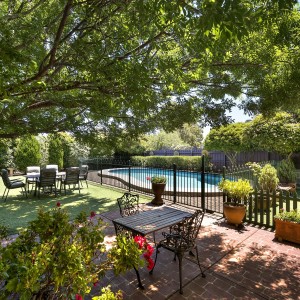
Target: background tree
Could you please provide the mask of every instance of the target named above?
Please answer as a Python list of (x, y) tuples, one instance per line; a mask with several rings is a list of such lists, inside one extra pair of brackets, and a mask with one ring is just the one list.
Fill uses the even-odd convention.
[(60, 135), (58, 134), (50, 134), (52, 135), (49, 135), (48, 154), (49, 152), (48, 159), (48, 164), (56, 164), (58, 165), (58, 169), (61, 170), (63, 168), (64, 156), (64, 149), (62, 139)]
[(182, 140), (180, 136), (179, 131), (175, 131), (170, 133), (168, 133), (162, 130), (161, 131), (155, 134), (153, 134), (145, 135), (141, 142), (142, 146), (144, 146), (145, 150), (148, 151), (158, 150), (165, 149), (170, 149), (177, 150), (183, 148), (187, 148), (190, 146)]
[(41, 154), (39, 141), (38, 143), (37, 139), (33, 136), (26, 136), (20, 139), (19, 138), (14, 157), (15, 159), (16, 168), (17, 167), (19, 171), (25, 172), (27, 166), (40, 166)]
[[(5, 0), (0, 2), (0, 60), (1, 64), (0, 103), (2, 117), (0, 138), (12, 138), (26, 134), (53, 133), (67, 131), (87, 139), (97, 139), (100, 131), (108, 142), (125, 135), (133, 137), (140, 133), (147, 133), (157, 128), (163, 128), (168, 132), (181, 127), (185, 122), (202, 122), (220, 124), (229, 121), (224, 112), (236, 104), (233, 100), (246, 91), (250, 99), (240, 103), (249, 111), (291, 104), (291, 96), (299, 93), (299, 56), (298, 44), (299, 12), (292, 10), (295, 0), (250, 1), (246, 0), (211, 1), (207, 0), (189, 1), (142, 1), (138, 0), (96, 1), (55, 0), (45, 1), (15, 1)], [(299, 97), (295, 96), (295, 106), (299, 105)], [(272, 75), (276, 80), (273, 86)]]
[(300, 151), (300, 117), (299, 113), (278, 112), (274, 116), (270, 117), (260, 115), (254, 118), (252, 122), (249, 123), (249, 127), (245, 134), (250, 141), (252, 142), (256, 149), (259, 149), (271, 152), (276, 152), (288, 158), (295, 152)]
[(196, 124), (190, 124), (186, 123), (178, 130), (180, 138), (191, 147), (201, 147), (202, 142), (203, 138), (203, 130)]
[(244, 123), (238, 122), (240, 123), (235, 123), (224, 126), (221, 126), (217, 128), (211, 129), (204, 142), (204, 150), (216, 150), (223, 151), (226, 155), (230, 161), (232, 166), (236, 166), (236, 158), (238, 153), (249, 150), (249, 145), (243, 137), (244, 132), (248, 132), (248, 123)]
[(8, 141), (6, 140), (1, 140), (0, 143), (0, 167), (1, 169), (6, 167), (8, 159), (8, 154), (9, 150), (8, 145)]

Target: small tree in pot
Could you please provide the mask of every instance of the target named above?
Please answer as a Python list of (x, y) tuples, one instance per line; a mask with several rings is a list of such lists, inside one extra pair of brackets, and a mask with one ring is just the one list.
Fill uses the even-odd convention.
[(249, 199), (250, 194), (254, 191), (249, 181), (245, 179), (238, 179), (238, 181), (232, 181), (225, 179), (220, 182), (218, 186), (220, 190), (226, 193), (229, 201), (223, 203), (223, 209), (225, 217), (228, 223), (234, 224), (237, 226), (242, 223), (246, 213), (246, 205)]

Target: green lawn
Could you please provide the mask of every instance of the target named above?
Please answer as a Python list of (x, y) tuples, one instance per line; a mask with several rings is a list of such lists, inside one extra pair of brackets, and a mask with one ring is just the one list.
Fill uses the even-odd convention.
[[(111, 210), (118, 209), (116, 199), (123, 195), (124, 191), (118, 190), (95, 184), (89, 184), (88, 189), (85, 184), (85, 182), (80, 194), (79, 195), (78, 190), (73, 191), (67, 190), (67, 195), (62, 194), (55, 197), (55, 195), (43, 195), (39, 198), (33, 195), (33, 193), (29, 194), (27, 199), (21, 192), (21, 189), (10, 190), (6, 203), (2, 198), (0, 200), (1, 207), (0, 212), (0, 220), (1, 224), (9, 226), (9, 231), (11, 234), (16, 233), (22, 228), (26, 227), (28, 222), (36, 218), (38, 208), (43, 206), (46, 210), (55, 208), (57, 202), (61, 202), (61, 207), (66, 209), (70, 215), (70, 220), (74, 219), (79, 212), (84, 211), (90, 214), (91, 211), (98, 213)], [(149, 198), (140, 195), (140, 202), (142, 203), (149, 202)], [(1, 179), (0, 187), (1, 198), (4, 191), (4, 186)]]

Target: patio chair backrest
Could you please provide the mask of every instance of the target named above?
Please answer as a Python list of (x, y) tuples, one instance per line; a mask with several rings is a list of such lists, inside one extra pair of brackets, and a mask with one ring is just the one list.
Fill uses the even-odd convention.
[(66, 176), (64, 182), (66, 184), (77, 184), (79, 183), (79, 179), (80, 169), (77, 167), (71, 167), (66, 169)]
[(40, 173), (39, 184), (40, 187), (53, 186), (55, 186), (56, 182), (56, 169), (54, 168), (50, 169), (46, 168), (48, 169), (42, 169)]
[(123, 217), (135, 214), (139, 212), (139, 195), (135, 194), (132, 194), (127, 192), (120, 198), (117, 199), (117, 200), (119, 207), (121, 216)]
[(1, 172), (2, 179), (4, 184), (6, 188), (10, 188), (11, 186), (11, 182), (8, 175), (8, 171), (6, 169), (2, 169)]
[(170, 228), (170, 233), (173, 235), (179, 235), (183, 238), (181, 240), (182, 244), (177, 246), (179, 246), (186, 249), (186, 250), (194, 247), (196, 239), (198, 235), (204, 217), (204, 213), (200, 210), (196, 210), (194, 214), (192, 216), (184, 218), (183, 221), (176, 225)]
[(54, 164), (49, 164), (48, 166), (47, 164), (45, 168), (48, 169), (55, 169), (57, 173), (58, 171), (58, 165)]
[(81, 165), (80, 170), (80, 175), (83, 176), (84, 175), (85, 177), (88, 173), (88, 169), (89, 169), (88, 165)]
[(40, 173), (40, 166), (28, 166), (26, 169), (26, 174), (33, 173)]

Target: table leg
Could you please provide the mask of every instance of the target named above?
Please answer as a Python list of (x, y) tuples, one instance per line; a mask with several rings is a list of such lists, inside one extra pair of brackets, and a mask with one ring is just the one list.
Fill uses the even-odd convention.
[(140, 275), (138, 269), (137, 270), (135, 266), (134, 265), (134, 269), (136, 273), (138, 282), (138, 287), (142, 289), (144, 289), (144, 287), (141, 282)]

